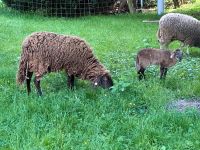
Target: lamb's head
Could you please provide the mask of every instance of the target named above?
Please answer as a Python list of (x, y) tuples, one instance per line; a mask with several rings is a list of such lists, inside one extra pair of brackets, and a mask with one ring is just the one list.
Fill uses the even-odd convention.
[(176, 49), (171, 55), (170, 58), (175, 58), (180, 62), (182, 60), (183, 54), (181, 50), (180, 49)]
[(99, 75), (93, 83), (93, 84), (95, 87), (100, 86), (105, 89), (108, 88), (112, 87), (113, 86), (113, 82), (111, 76), (110, 77), (109, 73), (107, 73), (103, 75)]

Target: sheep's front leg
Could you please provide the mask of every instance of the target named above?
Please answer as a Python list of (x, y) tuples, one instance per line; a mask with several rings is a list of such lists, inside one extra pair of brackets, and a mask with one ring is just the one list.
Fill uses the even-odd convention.
[(189, 49), (189, 45), (187, 45), (186, 48), (186, 55), (189, 56), (190, 54)]
[(138, 72), (138, 79), (141, 80), (144, 78), (145, 80), (145, 73), (144, 75), (145, 69), (141, 67), (139, 71)]
[(42, 96), (42, 91), (40, 85), (40, 80), (38, 78), (37, 80), (35, 76), (34, 81), (34, 82), (38, 95), (41, 96)]
[(160, 67), (160, 79), (165, 79), (168, 69), (164, 67)]
[(187, 40), (183, 42), (181, 42), (180, 47), (181, 51), (182, 50), (186, 47), (186, 56), (188, 59), (189, 55), (189, 45), (184, 43), (188, 43)]
[(31, 85), (30, 84), (33, 73), (34, 72), (27, 72), (26, 85), (27, 83), (27, 90), (28, 96), (30, 94), (31, 90)]
[(68, 82), (67, 83), (69, 88), (72, 89), (73, 89), (74, 85), (74, 75), (68, 75)]

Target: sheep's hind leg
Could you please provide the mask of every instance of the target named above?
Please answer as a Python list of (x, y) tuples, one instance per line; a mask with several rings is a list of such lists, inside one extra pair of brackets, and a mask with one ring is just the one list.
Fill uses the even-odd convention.
[(160, 79), (165, 79), (168, 69), (164, 67), (160, 67)]
[(186, 58), (188, 58), (190, 54), (189, 49), (189, 45), (184, 43), (187, 43), (187, 41), (183, 41), (185, 42), (181, 42), (180, 45), (180, 49), (183, 50), (184, 50), (185, 46), (186, 48), (186, 53), (185, 51)]
[(34, 83), (37, 90), (38, 95), (41, 96), (42, 96), (42, 92), (40, 84), (40, 80), (37, 80), (35, 76), (34, 81)]
[(74, 75), (68, 75), (68, 82), (67, 83), (69, 88), (72, 89), (73, 89), (74, 85)]
[(27, 90), (28, 96), (30, 94), (31, 90), (31, 84), (30, 86), (32, 76), (33, 74), (33, 72), (27, 72), (26, 82), (27, 86)]
[(139, 71), (138, 72), (138, 79), (141, 80), (144, 78), (145, 80), (145, 73), (144, 75), (145, 69), (141, 67)]

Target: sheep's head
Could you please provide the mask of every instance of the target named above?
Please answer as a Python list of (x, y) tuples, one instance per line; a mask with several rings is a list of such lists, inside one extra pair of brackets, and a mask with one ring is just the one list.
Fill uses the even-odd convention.
[(177, 49), (172, 53), (171, 58), (175, 58), (180, 62), (182, 60), (183, 54), (181, 50), (179, 49)]
[(105, 88), (109, 88), (113, 86), (113, 82), (111, 77), (107, 72), (106, 74), (98, 76), (97, 78), (93, 83), (95, 87), (100, 86), (105, 89)]

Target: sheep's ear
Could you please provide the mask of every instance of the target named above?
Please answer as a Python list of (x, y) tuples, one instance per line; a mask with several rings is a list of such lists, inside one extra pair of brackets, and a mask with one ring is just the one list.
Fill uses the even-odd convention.
[(101, 79), (97, 78), (93, 81), (92, 85), (95, 87), (99, 86), (100, 82), (100, 80)]
[(175, 53), (173, 53), (175, 52), (171, 53), (170, 57), (171, 59), (174, 58)]
[(100, 86), (104, 88), (111, 88), (109, 87), (113, 86), (113, 82), (109, 74), (104, 74), (106, 75), (101, 76), (103, 75), (98, 76), (97, 78), (93, 83), (93, 84), (95, 87)]

